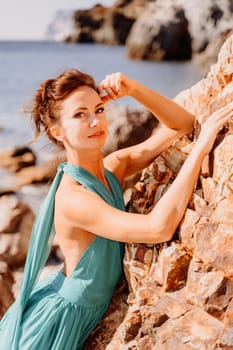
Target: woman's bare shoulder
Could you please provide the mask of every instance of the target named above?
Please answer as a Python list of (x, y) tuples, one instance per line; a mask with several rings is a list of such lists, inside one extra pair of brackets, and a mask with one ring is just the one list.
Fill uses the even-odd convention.
[(66, 207), (71, 205), (69, 204), (75, 201), (78, 205), (81, 199), (83, 203), (84, 197), (91, 198), (89, 197), (96, 194), (88, 190), (83, 186), (75, 180), (68, 175), (64, 174), (64, 175), (57, 191), (55, 199), (55, 204), (58, 208), (63, 209), (68, 208)]

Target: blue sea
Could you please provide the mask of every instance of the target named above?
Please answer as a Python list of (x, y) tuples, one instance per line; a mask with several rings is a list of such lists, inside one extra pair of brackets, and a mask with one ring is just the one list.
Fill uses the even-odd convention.
[[(99, 45), (97, 44), (68, 44), (45, 41), (0, 41), (0, 149), (8, 149), (17, 146), (27, 145), (33, 135), (31, 126), (29, 121), (22, 111), (22, 106), (30, 101), (39, 84), (44, 80), (54, 76), (60, 73), (67, 68), (74, 67), (93, 75), (97, 82), (101, 81), (107, 74), (120, 71), (126, 74), (165, 95), (171, 98), (181, 91), (189, 87), (201, 79), (201, 74), (193, 62), (189, 61), (185, 62), (161, 62), (139, 61), (131, 60), (127, 58), (127, 51), (125, 47)], [(42, 140), (33, 146), (43, 160), (48, 156), (48, 147), (45, 140)], [(125, 98), (117, 102), (127, 105), (137, 105), (136, 102), (129, 98)]]

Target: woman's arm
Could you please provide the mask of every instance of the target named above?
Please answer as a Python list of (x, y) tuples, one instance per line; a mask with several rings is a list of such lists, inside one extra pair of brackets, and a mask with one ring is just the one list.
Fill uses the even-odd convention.
[(164, 195), (157, 203), (150, 213), (145, 215), (123, 212), (112, 207), (106, 203), (97, 195), (88, 191), (72, 189), (67, 195), (68, 200), (62, 200), (63, 211), (64, 215), (72, 227), (78, 227), (86, 231), (111, 239), (124, 242), (149, 243), (157, 243), (170, 240), (183, 216), (199, 174), (200, 168), (204, 157), (210, 152), (218, 132), (227, 120), (233, 116), (233, 103), (215, 113), (207, 120), (203, 126), (196, 144), (181, 169), (176, 179), (172, 184)]
[(105, 157), (104, 161), (105, 167), (112, 171), (117, 177), (122, 184), (126, 178), (142, 170), (151, 164), (154, 159), (165, 150), (176, 140), (184, 134), (168, 128), (161, 125), (160, 127), (156, 129), (152, 136), (146, 140), (134, 146), (118, 150)]
[(128, 95), (132, 97), (142, 104), (153, 113), (162, 125), (156, 131), (149, 139), (135, 146), (120, 150), (107, 157), (105, 161), (107, 167), (114, 172), (121, 182), (127, 177), (143, 169), (149, 165), (153, 159), (166, 149), (177, 139), (183, 135), (192, 131), (194, 118), (189, 112), (171, 100), (163, 96), (121, 73), (116, 73), (106, 77), (99, 85), (98, 88), (104, 102), (117, 99)]
[(191, 132), (193, 128), (194, 116), (182, 107), (170, 99), (164, 96), (136, 81), (121, 73), (115, 73), (110, 75), (109, 75), (99, 84), (98, 89), (104, 102), (111, 100), (115, 100), (125, 96), (130, 96), (136, 100), (153, 113), (160, 122), (169, 128), (176, 130), (182, 130), (183, 133), (187, 133)]

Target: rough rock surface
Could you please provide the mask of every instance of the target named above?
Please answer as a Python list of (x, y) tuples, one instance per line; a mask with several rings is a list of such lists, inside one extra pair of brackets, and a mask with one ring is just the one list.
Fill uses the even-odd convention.
[[(106, 350), (186, 350), (190, 349), (207, 350), (233, 349), (233, 208), (233, 164), (232, 147), (233, 143), (232, 122), (219, 133), (215, 147), (202, 170), (190, 203), (182, 221), (173, 239), (169, 243), (157, 245), (127, 244), (124, 262), (125, 274), (129, 285), (128, 308), (123, 321), (116, 329), (113, 337), (106, 347), (105, 334), (106, 324), (96, 335), (94, 331), (89, 340), (86, 349)], [(148, 212), (168, 187), (174, 178), (196, 139), (199, 129), (199, 124), (207, 118), (214, 111), (227, 104), (233, 98), (233, 36), (231, 36), (223, 46), (219, 54), (217, 64), (213, 66), (207, 77), (174, 99), (197, 116), (196, 128), (194, 133), (177, 142), (165, 152), (145, 170), (140, 181), (135, 186), (131, 199), (131, 210), (141, 213)]]

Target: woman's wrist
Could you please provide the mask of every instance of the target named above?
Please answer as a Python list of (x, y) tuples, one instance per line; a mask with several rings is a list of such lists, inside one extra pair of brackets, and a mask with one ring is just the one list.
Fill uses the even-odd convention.
[(201, 140), (197, 140), (193, 148), (192, 153), (196, 154), (199, 157), (204, 159), (204, 158), (208, 153), (206, 149), (200, 141)]
[(128, 87), (128, 95), (136, 99), (137, 98), (137, 94), (140, 90), (140, 83), (137, 81), (130, 78), (127, 78), (130, 80), (126, 83)]

